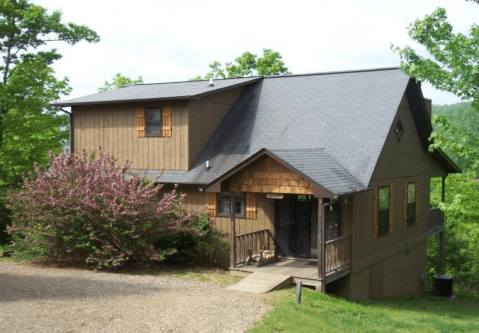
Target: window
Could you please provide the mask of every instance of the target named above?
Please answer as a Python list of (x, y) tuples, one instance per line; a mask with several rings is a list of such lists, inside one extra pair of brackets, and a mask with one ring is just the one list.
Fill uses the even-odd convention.
[(392, 184), (388, 186), (378, 187), (374, 188), (374, 211), (373, 234), (374, 238), (375, 238), (389, 234), (392, 232), (393, 220), (393, 186)]
[(389, 204), (390, 204), (389, 200), (390, 188), (388, 187), (379, 187), (378, 210), (378, 236), (382, 236), (389, 233)]
[(154, 108), (137, 108), (137, 138), (152, 137), (163, 137), (167, 138), (172, 137), (172, 116), (171, 107), (158, 107)]
[(418, 215), (417, 192), (417, 182), (409, 182), (405, 183), (404, 194), (404, 216), (403, 227), (411, 226), (416, 224)]
[(145, 114), (145, 135), (146, 137), (157, 136), (162, 136), (162, 109), (160, 108), (147, 108)]
[[(230, 192), (223, 192), (218, 195), (218, 216), (231, 216), (233, 206), (230, 200)], [(236, 211), (235, 213), (236, 217), (245, 217), (245, 194), (241, 192), (236, 192)]]

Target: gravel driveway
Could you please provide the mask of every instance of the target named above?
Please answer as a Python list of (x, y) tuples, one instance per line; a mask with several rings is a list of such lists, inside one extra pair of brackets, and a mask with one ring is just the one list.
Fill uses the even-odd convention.
[(223, 286), (210, 282), (202, 282), (173, 278), (107, 273), (98, 273), (90, 271), (70, 269), (41, 268), (11, 263), (0, 262), (0, 331), (5, 332), (185, 332), (245, 332), (269, 310), (269, 306), (262, 303), (260, 295), (228, 290)]

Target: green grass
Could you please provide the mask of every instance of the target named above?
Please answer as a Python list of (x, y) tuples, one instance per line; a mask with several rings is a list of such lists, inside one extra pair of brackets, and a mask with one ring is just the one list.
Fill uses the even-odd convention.
[(479, 296), (470, 294), (459, 294), (456, 301), (452, 301), (427, 295), (384, 298), (360, 302), (354, 302), (316, 292), (303, 288), (301, 305), (296, 304), (294, 296), (295, 288), (288, 288), (270, 297), (274, 307), (263, 320), (248, 332), (382, 332), (479, 332)]

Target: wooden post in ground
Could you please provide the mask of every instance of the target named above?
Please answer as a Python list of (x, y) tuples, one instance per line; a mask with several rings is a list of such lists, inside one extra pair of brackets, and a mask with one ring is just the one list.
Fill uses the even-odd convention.
[(235, 228), (235, 223), (236, 201), (236, 193), (234, 192), (230, 192), (231, 208), (230, 222), (231, 232), (230, 231), (231, 238), (230, 259), (230, 268), (235, 268), (236, 262), (236, 240), (235, 235), (236, 237)]

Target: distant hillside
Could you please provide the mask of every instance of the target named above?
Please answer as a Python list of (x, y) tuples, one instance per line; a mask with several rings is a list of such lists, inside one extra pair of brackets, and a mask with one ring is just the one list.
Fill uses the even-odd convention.
[[(432, 114), (442, 114), (448, 121), (462, 132), (464, 133), (468, 133), (475, 136), (479, 133), (479, 111), (474, 110), (471, 106), (471, 102), (463, 102), (449, 105), (432, 105)], [(460, 168), (464, 170), (464, 166), (465, 160), (446, 150), (446, 152), (449, 156)], [(452, 137), (451, 135), (450, 139), (456, 141), (462, 140), (458, 137)], [(433, 124), (433, 129), (438, 130), (438, 128)]]
[(445, 114), (452, 113), (457, 109), (460, 107), (466, 107), (471, 105), (471, 102), (459, 102), (461, 103), (457, 103), (449, 105), (448, 104), (442, 105), (438, 105), (432, 104), (432, 113), (435, 114)]

